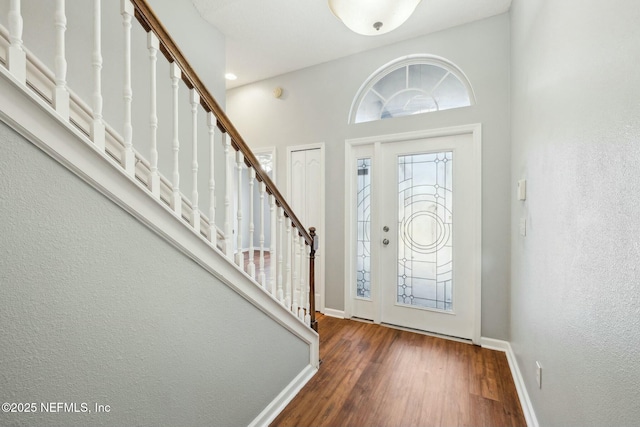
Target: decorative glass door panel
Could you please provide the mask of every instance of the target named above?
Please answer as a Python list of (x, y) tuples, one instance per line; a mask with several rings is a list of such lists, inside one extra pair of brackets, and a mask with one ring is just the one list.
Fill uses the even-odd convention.
[(453, 151), (430, 153), (402, 155), (397, 156), (398, 229), (397, 260), (397, 304), (448, 311), (452, 311), (453, 293)]
[(380, 214), (371, 223), (372, 236), (371, 251), (373, 259), (372, 280), (372, 294), (376, 296), (376, 283), (380, 288), (380, 322), (463, 338), (472, 338), (474, 334), (476, 290), (479, 286), (480, 222), (479, 151), (475, 151), (473, 135), (469, 133), (380, 144), (377, 170), (382, 173), (378, 188), (373, 191), (374, 206), (378, 205)]
[(352, 250), (349, 254), (349, 291), (345, 296), (350, 302), (349, 316), (375, 321), (379, 306), (380, 298), (379, 279), (376, 273), (379, 255), (377, 230), (373, 227), (379, 219), (375, 204), (378, 197), (376, 192), (380, 191), (375, 182), (379, 170), (375, 158), (375, 153), (372, 145), (361, 145), (353, 149), (351, 158), (348, 162), (350, 166), (349, 171), (349, 197), (351, 201), (351, 213), (348, 227), (349, 239), (353, 244)]
[(371, 158), (357, 158), (356, 218), (357, 228), (356, 251), (356, 297), (360, 298), (371, 299), (371, 241), (370, 237), (371, 213)]

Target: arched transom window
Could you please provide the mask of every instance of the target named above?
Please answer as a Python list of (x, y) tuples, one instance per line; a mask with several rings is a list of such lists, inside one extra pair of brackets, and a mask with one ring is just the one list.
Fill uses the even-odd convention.
[(358, 123), (417, 114), (468, 106), (475, 104), (475, 100), (470, 83), (462, 71), (453, 64), (441, 58), (424, 55), (413, 55), (400, 58), (378, 69), (361, 87), (353, 102), (349, 119), (349, 123)]

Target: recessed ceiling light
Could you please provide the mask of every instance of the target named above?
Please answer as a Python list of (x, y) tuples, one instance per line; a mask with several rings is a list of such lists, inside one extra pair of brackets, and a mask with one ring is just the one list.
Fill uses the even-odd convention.
[(226, 79), (229, 80), (236, 80), (237, 78), (237, 76), (235, 74), (231, 73), (226, 73), (225, 76)]

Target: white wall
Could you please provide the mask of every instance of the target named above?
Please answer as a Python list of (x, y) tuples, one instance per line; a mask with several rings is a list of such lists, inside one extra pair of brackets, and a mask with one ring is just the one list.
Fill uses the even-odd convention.
[[(326, 243), (326, 307), (339, 310), (344, 309), (344, 149), (345, 139), (417, 130), (439, 128), (479, 122), (483, 123), (483, 252), (482, 335), (502, 339), (508, 339), (509, 218), (510, 166), (508, 91), (509, 22), (506, 14), (327, 63), (231, 90), (227, 94), (228, 114), (252, 148), (267, 146), (284, 146), (326, 142)], [(346, 124), (352, 100), (361, 84), (379, 67), (399, 57), (418, 53), (432, 54), (444, 57), (456, 64), (468, 75), (479, 101), (474, 107), (353, 125)], [(286, 195), (286, 149), (278, 149), (278, 179)], [(284, 89), (283, 98), (275, 99), (271, 94), (277, 85)]]
[[(59, 426), (240, 426), (249, 424), (309, 362), (308, 346), (168, 243), (0, 122), (0, 323), (0, 390), (3, 402), (38, 402), (38, 414), (0, 413), (0, 425)], [(41, 413), (39, 402), (69, 402), (110, 405), (109, 414)]]
[[(512, 201), (512, 251), (511, 340), (540, 424), (545, 426), (636, 425), (640, 422), (640, 210), (639, 188), (640, 142), (640, 3), (635, 0), (594, 1), (514, 0), (512, 8), (512, 183), (526, 177), (528, 193), (526, 202)], [(536, 359), (543, 365), (543, 389), (537, 389), (534, 369)], [(520, 217), (528, 218), (528, 234), (523, 238), (518, 235), (518, 222)], [(510, 185), (509, 194), (515, 194), (515, 185)]]

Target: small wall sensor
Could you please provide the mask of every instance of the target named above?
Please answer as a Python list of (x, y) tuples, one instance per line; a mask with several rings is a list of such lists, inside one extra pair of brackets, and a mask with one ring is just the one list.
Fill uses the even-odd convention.
[(518, 181), (517, 190), (517, 194), (518, 200), (522, 201), (526, 200), (526, 180), (523, 179)]
[(282, 96), (283, 92), (283, 89), (280, 87), (276, 87), (273, 91), (273, 96), (278, 99)]

